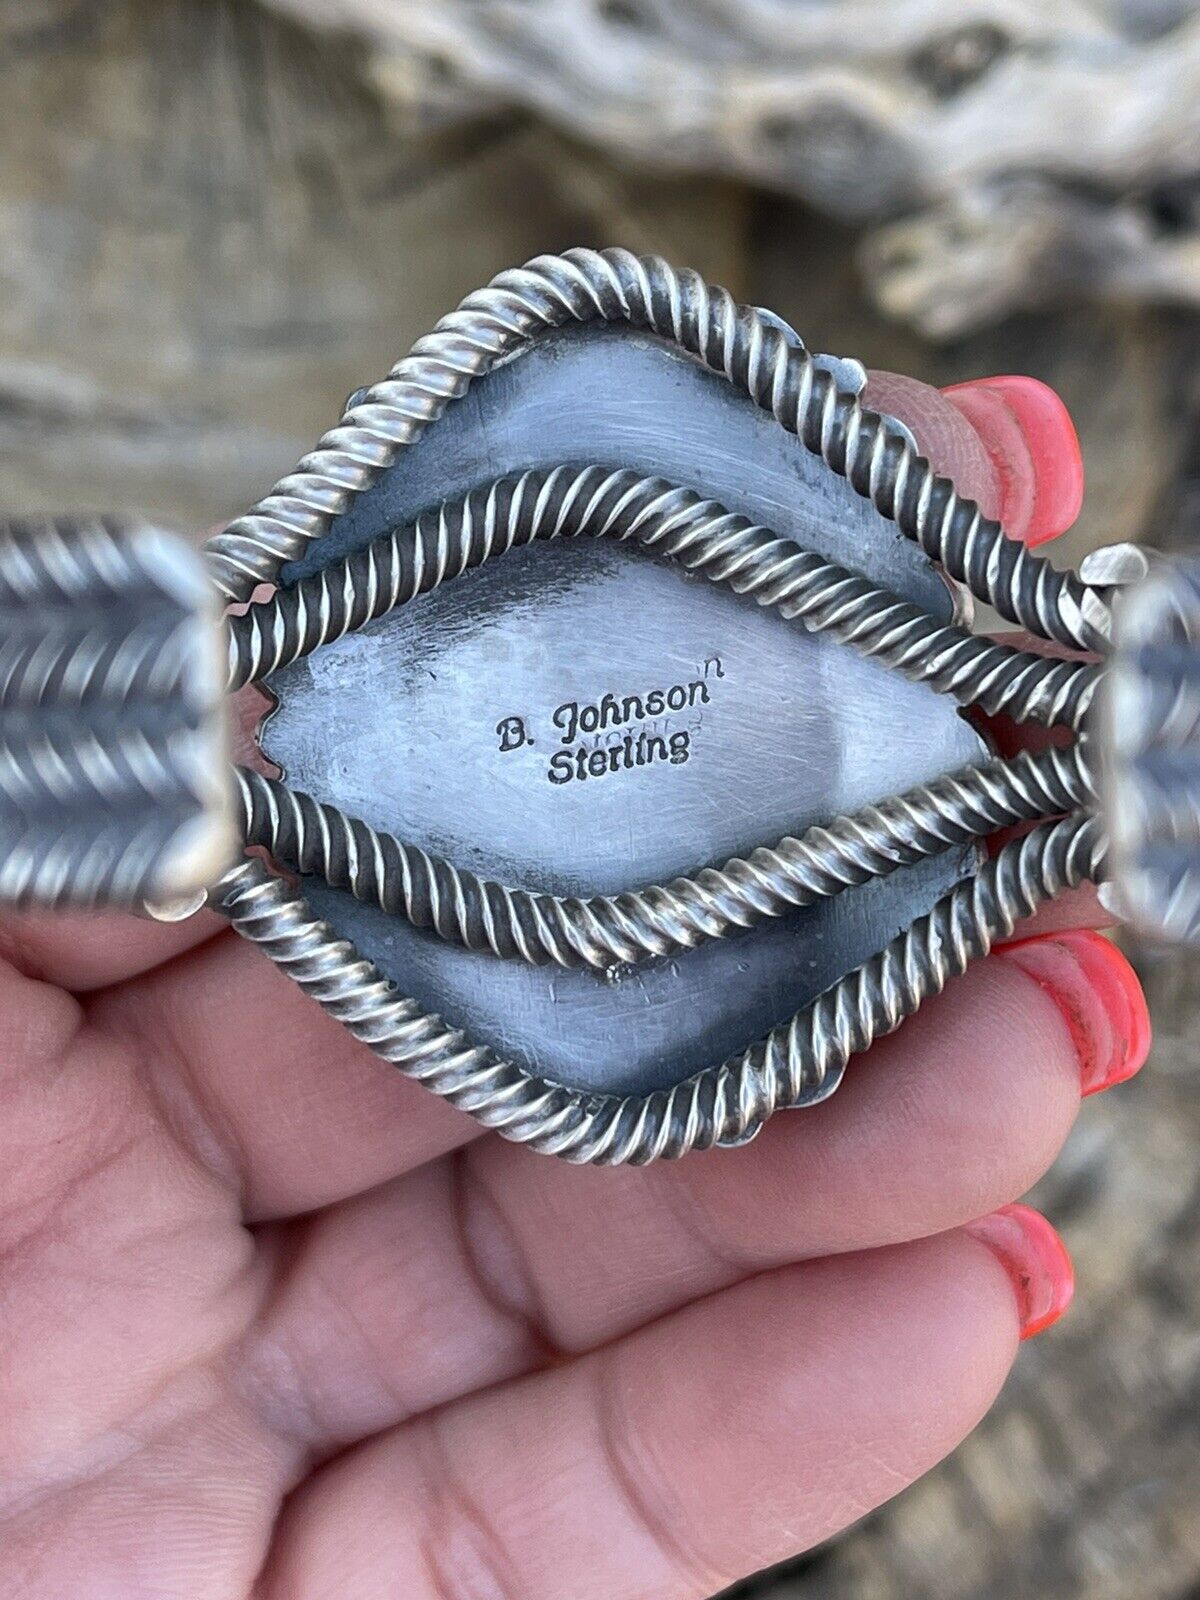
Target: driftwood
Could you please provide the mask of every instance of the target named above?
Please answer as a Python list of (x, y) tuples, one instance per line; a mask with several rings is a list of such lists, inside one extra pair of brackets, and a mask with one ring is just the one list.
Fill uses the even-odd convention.
[(337, 417), (350, 391), (375, 378), (460, 297), (499, 270), (546, 247), (625, 240), (638, 250), (655, 246), (721, 280), (741, 278), (744, 201), (731, 186), (700, 179), (632, 177), (514, 116), (403, 141), (391, 134), (352, 46), (333, 47), (246, 4), (190, 0), (0, 0), (0, 505), (32, 509), (133, 506), (194, 528), (232, 515), (257, 498)]
[(712, 0), (702, 7), (674, 0), (271, 0), (315, 25), (352, 29), (371, 43), (378, 80), (410, 119), (471, 120), (483, 106), (526, 106), (599, 147), (661, 167), (730, 174), (802, 197), (832, 216), (878, 224), (863, 249), (864, 266), (879, 303), (937, 337), (953, 335), (1068, 288), (1111, 297), (1200, 303), (1200, 22), (1189, 0), (974, 0), (948, 7), (940, 0)]
[[(349, 390), (374, 377), (457, 297), (503, 265), (575, 242), (661, 249), (792, 318), (814, 345), (946, 382), (982, 371), (1031, 370), (1061, 387), (1078, 418), (1090, 477), (1089, 507), (1068, 554), (1116, 537), (1195, 538), (1200, 463), (1185, 454), (1200, 406), (1188, 387), (1200, 340), (1189, 319), (1108, 307), (1027, 316), (940, 350), (867, 310), (847, 264), (858, 235), (787, 202), (750, 197), (723, 180), (633, 175), (512, 113), (400, 138), (351, 44), (319, 40), (242, 0), (0, 0), (0, 227), (4, 240), (0, 327), (0, 507), (146, 509), (196, 531), (256, 499), (334, 417)], [(766, 1600), (1175, 1600), (1200, 1589), (1200, 1408), (1200, 1215), (1193, 1196), (1200, 1139), (1200, 1026), (1185, 964), (1169, 960), (1147, 966), (1159, 1026), (1156, 1058), (1138, 1083), (1090, 1104), (1042, 1199), (1078, 1258), (1079, 1300), (1063, 1327), (1027, 1349), (995, 1414), (947, 1465), (866, 1525), (801, 1565), (743, 1591)]]

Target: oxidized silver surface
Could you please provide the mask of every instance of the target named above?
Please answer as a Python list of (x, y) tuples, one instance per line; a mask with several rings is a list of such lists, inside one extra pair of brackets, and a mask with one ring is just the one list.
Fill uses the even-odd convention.
[(195, 553), (157, 529), (94, 518), (0, 524), (0, 904), (73, 905), (167, 903), (201, 894), (235, 854), (216, 596)]
[[(813, 1103), (835, 1088), (849, 1055), (892, 1027), (1049, 895), (1099, 873), (1105, 850), (1085, 747), (996, 762), (955, 712), (955, 700), (1079, 730), (1097, 686), (1096, 665), (1047, 659), (970, 636), (933, 564), (1032, 633), (1077, 650), (1107, 651), (1110, 594), (1031, 555), (930, 469), (903, 426), (862, 406), (862, 368), (808, 353), (789, 328), (657, 259), (577, 250), (503, 274), (440, 323), (385, 380), (353, 397), (344, 419), (273, 493), (208, 547), (214, 581), (231, 600), (278, 581), (279, 592), (230, 623), (230, 686), (260, 679), (279, 701), (261, 736), (284, 781), (238, 775), (246, 835), (304, 878), (296, 890), (251, 860), (225, 875), (213, 897), (235, 924), (374, 1050), (505, 1135), (576, 1161), (642, 1161), (751, 1137), (775, 1108)], [(976, 841), (1002, 825), (1062, 813), (981, 866)]]

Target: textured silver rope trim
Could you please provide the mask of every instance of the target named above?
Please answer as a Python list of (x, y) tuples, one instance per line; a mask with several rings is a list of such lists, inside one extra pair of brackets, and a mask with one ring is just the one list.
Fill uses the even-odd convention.
[(1150, 938), (1192, 943), (1200, 941), (1200, 593), (1200, 564), (1194, 560), (1160, 565), (1123, 597), (1117, 618), (1117, 646), (1105, 673), (1104, 692), (1098, 707), (1099, 732), (1103, 741), (1102, 812), (1110, 837), (1121, 912)]
[(633, 541), (814, 631), (825, 632), (904, 675), (990, 713), (1079, 729), (1090, 706), (1100, 674), (1096, 665), (1030, 653), (934, 620), (918, 607), (687, 489), (628, 471), (564, 466), (501, 478), (443, 506), (229, 620), (230, 690), (267, 675), (489, 560), (531, 542), (583, 535)]
[(195, 808), (197, 787), (211, 780), (196, 755), (193, 731), (178, 727), (155, 739), (138, 728), (98, 732), (92, 727), (56, 727), (53, 713), (37, 721), (5, 711), (0, 716), (0, 804), (17, 809), (64, 806), (114, 815), (129, 807), (151, 806), (168, 810), (174, 802), (182, 812)]
[(505, 959), (600, 969), (679, 952), (825, 897), (1018, 822), (1071, 811), (1094, 801), (1094, 784), (1084, 744), (982, 764), (880, 803), (691, 876), (613, 896), (567, 897), (512, 888), (465, 870), (257, 772), (239, 768), (235, 773), (246, 844), (263, 846), (283, 868), (320, 878), (449, 941)]
[(217, 597), (195, 553), (158, 529), (99, 518), (10, 521), (0, 525), (0, 904), (136, 904), (200, 892), (231, 859), (233, 836)]
[(775, 1110), (821, 1101), (838, 1085), (849, 1057), (892, 1029), (1051, 896), (1099, 874), (1105, 848), (1096, 818), (1078, 812), (1016, 840), (881, 951), (760, 1042), (669, 1090), (640, 1097), (575, 1092), (526, 1072), (398, 994), (379, 970), (314, 914), (303, 898), (254, 859), (240, 864), (220, 879), (212, 902), (308, 994), (376, 1053), (505, 1137), (577, 1163), (644, 1163), (720, 1143), (733, 1144), (752, 1136)]
[(0, 844), (0, 905), (57, 909), (65, 907), (90, 908), (115, 905), (141, 907), (148, 902), (170, 902), (187, 893), (197, 896), (193, 910), (203, 905), (203, 890), (196, 887), (197, 871), (189, 865), (184, 873), (175, 863), (185, 849), (190, 856), (202, 851), (207, 862), (214, 854), (191, 813), (175, 807), (140, 820), (133, 830), (127, 820), (74, 818), (58, 825), (48, 840), (44, 827), (31, 823), (24, 831), (6, 832)]
[(135, 705), (144, 714), (171, 701), (186, 684), (187, 663), (182, 654), (190, 620), (152, 618), (134, 625), (120, 638), (84, 619), (61, 629), (50, 647), (41, 613), (32, 608), (29, 614), (15, 619), (0, 639), (0, 698), (32, 705), (53, 698), (59, 706)]
[(247, 600), (257, 584), (276, 580), (283, 564), (300, 556), (475, 379), (549, 329), (597, 320), (626, 323), (667, 338), (740, 387), (958, 580), (1012, 622), (1069, 647), (1103, 651), (1110, 629), (1109, 608), (1100, 593), (1004, 536), (1001, 527), (933, 470), (898, 423), (863, 406), (855, 393), (838, 390), (833, 376), (759, 311), (737, 304), (728, 292), (660, 259), (617, 249), (539, 257), (470, 295), (355, 405), (257, 506), (208, 543), (213, 581), (230, 600)]

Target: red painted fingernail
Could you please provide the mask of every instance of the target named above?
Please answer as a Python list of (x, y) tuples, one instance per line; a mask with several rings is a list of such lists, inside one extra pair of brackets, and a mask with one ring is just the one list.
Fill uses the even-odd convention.
[(1146, 999), (1135, 971), (1112, 941), (1095, 932), (1081, 930), (1041, 936), (1008, 945), (995, 952), (1031, 976), (1056, 1004), (1070, 1032), (1079, 1060), (1082, 1095), (1094, 1094), (1133, 1077), (1147, 1061), (1151, 1042), (1151, 1025)]
[(943, 391), (974, 426), (991, 458), (1001, 486), (1000, 520), (1009, 534), (1032, 547), (1052, 538), (1069, 528), (1078, 516), (1083, 502), (1084, 472), (1078, 437), (1064, 403), (1050, 387), (1031, 377), (1008, 375), (981, 379), (953, 386)]
[(1065, 1244), (1048, 1220), (1030, 1206), (1012, 1203), (969, 1224), (965, 1231), (992, 1250), (1010, 1279), (1016, 1298), (1022, 1340), (1029, 1339), (1057, 1322), (1069, 1307), (1074, 1293), (1074, 1269)]

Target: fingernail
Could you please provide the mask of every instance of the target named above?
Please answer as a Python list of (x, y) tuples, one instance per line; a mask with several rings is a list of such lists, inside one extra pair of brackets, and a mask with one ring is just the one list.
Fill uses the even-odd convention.
[(1069, 1029), (1079, 1063), (1082, 1095), (1096, 1094), (1134, 1076), (1146, 1062), (1151, 1044), (1151, 1024), (1146, 1000), (1136, 973), (1114, 942), (1092, 931), (1073, 931), (1027, 939), (1003, 947), (996, 953), (1034, 979), (1055, 1004)]
[(974, 426), (990, 456), (1000, 482), (1001, 498), (1000, 521), (1011, 536), (1032, 547), (1056, 536), (1074, 524), (1082, 507), (1084, 484), (1083, 464), (1077, 435), (1064, 403), (1050, 387), (1029, 376), (1001, 375), (952, 386), (943, 391)]
[(987, 1246), (1001, 1263), (1012, 1285), (1017, 1302), (1021, 1340), (1029, 1339), (1057, 1322), (1069, 1307), (1074, 1293), (1074, 1269), (1064, 1242), (1047, 1219), (1029, 1206), (1012, 1203), (967, 1225), (966, 1232)]

